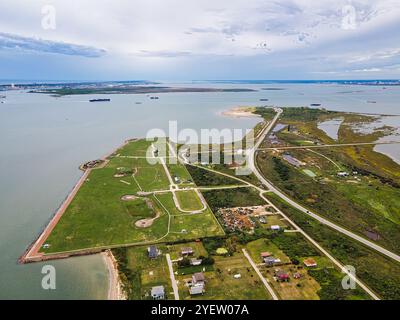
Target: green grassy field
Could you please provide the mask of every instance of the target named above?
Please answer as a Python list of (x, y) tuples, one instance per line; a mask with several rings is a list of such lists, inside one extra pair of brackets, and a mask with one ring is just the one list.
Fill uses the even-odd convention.
[[(43, 253), (53, 253), (93, 248), (106, 247), (153, 241), (172, 241), (224, 234), (212, 212), (208, 209), (200, 214), (183, 216), (181, 212), (175, 208), (171, 194), (150, 195), (145, 198), (141, 197), (123, 202), (122, 197), (128, 195), (136, 195), (140, 190), (149, 191), (169, 189), (169, 181), (161, 164), (150, 165), (145, 158), (129, 158), (113, 156), (104, 168), (93, 169), (66, 210), (58, 223), (46, 241), (50, 248), (41, 248)], [(145, 141), (139, 140), (130, 143), (123, 148), (124, 152), (137, 154), (144, 151), (148, 145)], [(189, 208), (194, 205), (196, 209), (202, 208), (200, 201), (196, 193), (191, 198), (185, 193), (182, 198), (183, 206)], [(135, 226), (136, 221), (146, 218), (152, 218), (158, 215), (151, 226), (143, 228)], [(182, 217), (168, 217), (180, 213)], [(185, 170), (184, 165), (179, 170)], [(122, 154), (118, 150), (115, 154)], [(182, 229), (187, 229), (183, 234)]]
[(130, 143), (126, 145), (117, 151), (116, 153), (121, 155), (122, 156), (138, 156), (145, 157), (147, 153), (147, 151), (151, 146), (152, 142), (150, 141), (146, 141), (145, 139), (141, 139)]
[(260, 256), (261, 252), (267, 252), (271, 253), (274, 257), (279, 259), (284, 263), (288, 263), (290, 262), (290, 258), (281, 250), (273, 243), (266, 239), (263, 238), (250, 242), (246, 244), (246, 248), (248, 251), (251, 257), (256, 264), (261, 263), (263, 262)]
[(178, 183), (174, 181), (176, 183), (181, 186), (182, 185), (194, 185), (193, 180), (191, 176), (185, 166), (179, 163), (175, 164), (173, 164), (167, 163), (167, 166), (171, 174), (172, 178), (176, 177), (179, 178), (180, 182)]
[(208, 209), (203, 212), (196, 214), (187, 214), (175, 216), (171, 217), (171, 227), (169, 235), (164, 239), (167, 241), (174, 241), (186, 239), (194, 239), (206, 237), (219, 236), (224, 235), (224, 232), (218, 223), (212, 211)]
[(185, 190), (183, 191), (178, 191), (175, 193), (182, 210), (189, 211), (193, 211), (200, 210), (204, 207), (199, 197), (195, 191), (193, 190)]

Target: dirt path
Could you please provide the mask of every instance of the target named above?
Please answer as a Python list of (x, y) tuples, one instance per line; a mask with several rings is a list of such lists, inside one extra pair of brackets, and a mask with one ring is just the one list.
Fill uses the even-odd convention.
[(171, 283), (173, 289), (175, 300), (179, 300), (179, 293), (177, 283), (174, 275), (172, 263), (171, 259), (169, 254), (166, 254), (166, 257), (169, 270), (170, 275)]

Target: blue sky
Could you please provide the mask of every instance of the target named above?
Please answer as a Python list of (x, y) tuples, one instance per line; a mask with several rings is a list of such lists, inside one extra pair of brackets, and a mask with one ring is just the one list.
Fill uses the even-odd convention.
[(224, 79), (400, 79), (400, 0), (322, 0), (318, 1), (300, 0), (200, 0), (114, 0), (56, 1), (2, 0), (0, 4), (0, 79), (75, 80), (117, 80), (140, 79), (164, 80)]

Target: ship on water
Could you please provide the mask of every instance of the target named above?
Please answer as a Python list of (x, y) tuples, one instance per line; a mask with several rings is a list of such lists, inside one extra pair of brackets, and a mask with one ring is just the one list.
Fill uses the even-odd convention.
[(102, 98), (100, 99), (90, 99), (89, 102), (108, 102), (112, 100), (108, 98)]

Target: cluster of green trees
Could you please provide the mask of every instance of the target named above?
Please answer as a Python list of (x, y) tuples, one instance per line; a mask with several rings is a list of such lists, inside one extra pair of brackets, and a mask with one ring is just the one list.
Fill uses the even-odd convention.
[(227, 255), (232, 255), (236, 250), (237, 239), (234, 237), (236, 236), (228, 237), (223, 236), (225, 237), (221, 237), (205, 238), (203, 240), (203, 245), (207, 252), (209, 256), (212, 255), (216, 255), (216, 250), (219, 248), (224, 248), (228, 251)]
[(214, 173), (210, 171), (204, 170), (204, 169), (189, 165), (186, 165), (186, 167), (192, 177), (194, 182), (199, 186), (212, 186), (231, 185), (235, 185), (239, 182), (231, 178)]
[(248, 206), (261, 205), (265, 204), (265, 202), (254, 189), (250, 188), (239, 188), (235, 189), (228, 189), (220, 190), (204, 191), (203, 194), (211, 208), (215, 213), (219, 208), (238, 207), (244, 207)]
[[(318, 120), (321, 115), (329, 115), (334, 114), (339, 112), (325, 110), (320, 108), (298, 107), (292, 108), (283, 108), (283, 113), (281, 117), (284, 120), (291, 120), (310, 121), (314, 121)], [(272, 108), (266, 108), (260, 107), (256, 109), (255, 113), (260, 115), (266, 118), (271, 118), (271, 114), (276, 115)]]
[(355, 289), (349, 289), (347, 290), (343, 288), (341, 283), (343, 275), (336, 270), (332, 268), (321, 268), (321, 269), (308, 270), (309, 275), (311, 276), (320, 284), (321, 288), (318, 292), (318, 294), (321, 300), (346, 300), (351, 299), (368, 298), (368, 295), (362, 290), (356, 287)]
[(320, 252), (303, 237), (295, 233), (290, 234), (276, 233), (272, 233), (268, 236), (270, 240), (266, 240), (267, 244), (270, 241), (276, 245), (280, 249), (285, 252), (285, 253), (291, 260), (295, 260), (301, 257), (314, 256), (320, 256)]
[(274, 165), (274, 169), (278, 174), (280, 178), (284, 181), (286, 181), (288, 180), (290, 176), (290, 172), (288, 168), (289, 167), (285, 165), (280, 158), (274, 157), (272, 158)]
[(141, 299), (140, 293), (141, 291), (141, 278), (139, 269), (133, 270), (128, 267), (127, 248), (115, 248), (117, 249), (112, 249), (112, 253), (116, 259), (118, 266), (118, 270), (121, 281), (125, 292), (129, 300), (137, 300)]
[[(202, 260), (202, 261), (201, 265), (206, 266), (213, 265), (215, 262), (214, 258), (213, 258), (210, 256), (206, 257), (202, 256), (199, 256), (198, 259)], [(184, 257), (184, 258), (178, 261), (178, 266), (179, 268), (183, 268), (191, 266), (191, 263), (190, 258), (186, 257)]]

